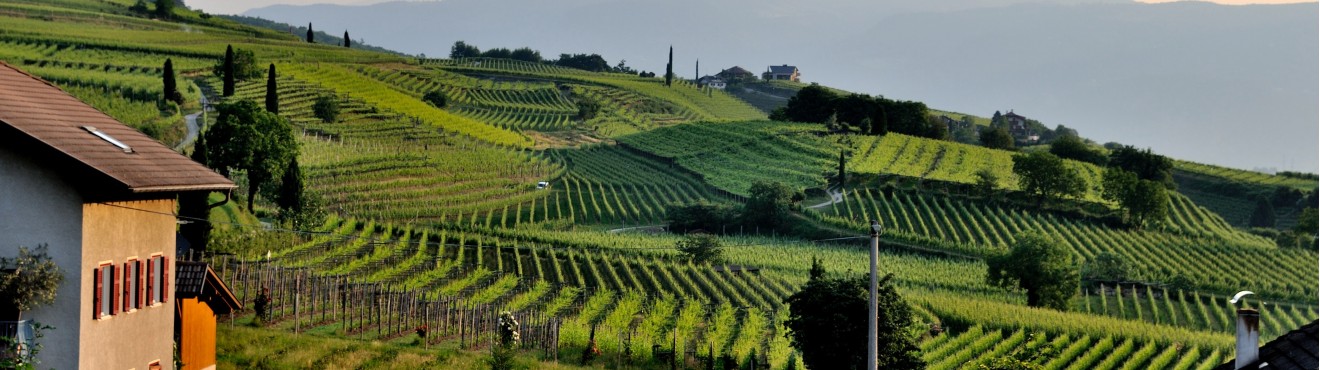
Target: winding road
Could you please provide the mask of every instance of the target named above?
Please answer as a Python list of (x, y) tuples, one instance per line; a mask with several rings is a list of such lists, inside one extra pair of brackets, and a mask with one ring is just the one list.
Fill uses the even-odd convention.
[(202, 94), (200, 98), (200, 103), (203, 108), (201, 111), (185, 116), (185, 121), (187, 129), (187, 133), (184, 139), (177, 145), (173, 148), (177, 152), (182, 152), (184, 148), (192, 144), (197, 138), (201, 128), (201, 126), (198, 122), (198, 118), (206, 113), (206, 111), (210, 110), (210, 106), (205, 94)]

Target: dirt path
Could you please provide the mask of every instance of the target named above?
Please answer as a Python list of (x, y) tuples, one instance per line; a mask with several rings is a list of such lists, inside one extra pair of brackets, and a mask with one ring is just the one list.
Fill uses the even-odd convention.
[(830, 196), (832, 200), (815, 205), (810, 206), (806, 208), (813, 209), (821, 208), (823, 207), (838, 203), (843, 202), (843, 197), (846, 192), (833, 187), (826, 190)]

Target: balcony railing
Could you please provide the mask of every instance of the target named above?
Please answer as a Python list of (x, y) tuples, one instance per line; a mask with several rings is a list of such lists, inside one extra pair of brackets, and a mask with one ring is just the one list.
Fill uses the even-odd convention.
[(34, 335), (30, 319), (22, 321), (0, 321), (0, 340), (4, 340), (0, 344), (0, 351), (0, 357), (16, 356), (25, 357), (28, 355)]

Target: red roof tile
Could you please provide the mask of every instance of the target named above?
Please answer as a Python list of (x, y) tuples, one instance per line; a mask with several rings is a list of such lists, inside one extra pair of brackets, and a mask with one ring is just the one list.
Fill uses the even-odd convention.
[[(0, 61), (0, 124), (7, 125), (96, 172), (106, 175), (125, 189), (102, 189), (111, 191), (124, 190), (133, 193), (144, 193), (231, 189), (236, 187), (231, 181), (88, 105), (53, 85)], [(84, 126), (90, 126), (130, 147), (130, 153), (88, 131)]]

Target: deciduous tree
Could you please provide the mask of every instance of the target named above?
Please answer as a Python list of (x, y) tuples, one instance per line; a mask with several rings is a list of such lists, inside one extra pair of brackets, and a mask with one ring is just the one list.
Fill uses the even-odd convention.
[(337, 117), (340, 109), (338, 99), (332, 95), (322, 95), (316, 99), (312, 107), (314, 115), (326, 123), (331, 123), (337, 121)]
[(1249, 219), (1249, 226), (1256, 227), (1273, 228), (1276, 224), (1276, 218), (1273, 206), (1269, 199), (1263, 196), (1257, 198), (1255, 209)]
[(779, 229), (787, 225), (789, 216), (796, 206), (805, 197), (802, 193), (793, 189), (782, 183), (774, 182), (757, 181), (749, 188), (749, 196), (746, 201), (742, 215), (744, 222), (750, 227), (772, 230)]
[(251, 210), (258, 190), (269, 187), (269, 181), (280, 177), (291, 159), (297, 155), (298, 148), (289, 123), (283, 118), (263, 110), (255, 103), (249, 100), (242, 100), (237, 102), (221, 104), (217, 107), (217, 122), (205, 133), (211, 166), (227, 176), (234, 170), (246, 171), (248, 182), (248, 197), (247, 208)]
[(679, 252), (691, 262), (700, 264), (709, 263), (716, 263), (720, 260), (722, 253), (720, 240), (715, 236), (707, 233), (694, 233), (677, 242), (676, 247)]
[[(792, 345), (802, 353), (804, 363), (811, 369), (863, 369), (867, 366), (869, 311), (869, 278), (828, 278), (822, 268), (819, 272), (813, 267), (813, 277), (797, 292), (786, 299), (790, 314), (784, 325), (789, 329), (786, 335)], [(877, 291), (878, 309), (878, 366), (883, 369), (921, 369), (925, 367), (911, 331), (913, 312), (891, 283), (893, 274), (886, 274), (879, 282)]]
[(1069, 308), (1069, 299), (1075, 295), (1079, 285), (1079, 273), (1071, 253), (1064, 247), (1044, 234), (1031, 231), (1016, 236), (1014, 243), (1008, 252), (989, 256), (986, 260), (988, 270), (987, 283), (1007, 288), (1019, 288), (1026, 291), (1029, 305), (1035, 307), (1042, 307), (1065, 311)]
[(1014, 139), (1005, 127), (994, 127), (992, 128), (983, 128), (980, 133), (979, 138), (982, 146), (993, 149), (1010, 150), (1014, 150)]
[(1079, 196), (1085, 191), (1085, 180), (1074, 170), (1066, 165), (1062, 159), (1052, 154), (1044, 152), (1032, 152), (1027, 154), (1019, 154), (1014, 156), (1013, 171), (1018, 177), (1018, 182), (1023, 190), (1036, 195), (1041, 203), (1046, 199), (1064, 196)]

